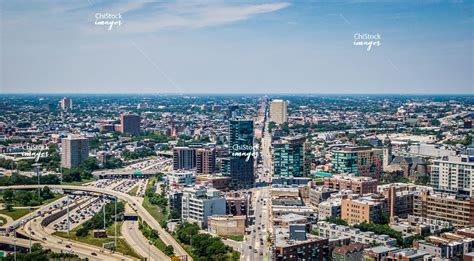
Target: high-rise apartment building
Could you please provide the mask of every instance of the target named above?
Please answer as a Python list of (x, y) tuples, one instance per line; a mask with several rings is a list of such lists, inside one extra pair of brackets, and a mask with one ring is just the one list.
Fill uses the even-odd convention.
[(66, 138), (63, 138), (61, 142), (62, 143), (61, 166), (67, 168), (77, 167), (88, 158), (89, 152), (89, 146), (88, 139), (83, 137), (70, 137)]
[(196, 172), (199, 174), (210, 174), (215, 172), (216, 164), (216, 152), (215, 148), (199, 148), (197, 149), (196, 150)]
[(270, 107), (270, 120), (276, 123), (276, 124), (280, 124), (284, 123), (288, 121), (288, 114), (287, 110), (288, 102), (285, 100), (278, 100), (278, 99), (272, 101)]
[(62, 98), (60, 102), (60, 106), (62, 110), (72, 110), (73, 106), (72, 99), (68, 97), (63, 97), (65, 98)]
[(254, 154), (253, 147), (254, 131), (253, 120), (239, 118), (235, 118), (229, 121), (229, 143), (230, 159), (229, 166), (230, 176), (232, 177), (234, 185), (238, 187), (251, 187), (254, 182)]
[(173, 149), (173, 169), (176, 170), (190, 170), (195, 168), (196, 166), (196, 148), (190, 147), (176, 147), (174, 148)]
[(122, 133), (124, 134), (139, 135), (140, 133), (140, 116), (135, 114), (124, 114), (120, 115), (121, 126), (120, 128)]
[(310, 143), (306, 142), (306, 137), (284, 137), (279, 140), (275, 141), (272, 145), (273, 153), (272, 152), (273, 162), (273, 175), (278, 176), (291, 177), (289, 176), (298, 177), (304, 177), (310, 175), (311, 165), (311, 150)]
[(349, 173), (354, 174), (358, 176), (368, 176), (378, 178), (381, 174), (383, 170), (383, 150), (369, 147), (346, 147), (336, 151), (333, 151), (332, 160), (333, 167), (336, 172), (341, 173)]
[(460, 156), (451, 156), (436, 160), (433, 160), (433, 164), (431, 166), (431, 184), (435, 190), (443, 192), (450, 192), (462, 195), (466, 195), (474, 198), (474, 156), (466, 155), (462, 155)]

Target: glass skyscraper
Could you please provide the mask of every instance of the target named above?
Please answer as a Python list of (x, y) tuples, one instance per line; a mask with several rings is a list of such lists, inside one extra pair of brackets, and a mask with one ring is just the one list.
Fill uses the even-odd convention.
[(304, 177), (309, 176), (310, 172), (311, 162), (311, 153), (310, 144), (306, 142), (306, 137), (286, 137), (276, 141), (272, 144), (273, 148), (273, 175), (283, 177)]
[(254, 153), (253, 149), (254, 131), (253, 120), (241, 118), (234, 118), (229, 121), (229, 130), (230, 174), (234, 185), (240, 188), (252, 187), (254, 183)]

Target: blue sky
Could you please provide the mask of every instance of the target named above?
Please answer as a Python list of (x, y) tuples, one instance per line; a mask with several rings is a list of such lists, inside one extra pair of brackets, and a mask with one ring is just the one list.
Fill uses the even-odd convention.
[[(409, 1), (360, 0), (282, 1), (164, 1), (32, 0), (0, 0), (1, 6), (1, 57), (0, 92), (7, 93), (206, 93), (461, 93), (473, 93), (474, 83), (473, 79), (474, 1), (413, 0)], [(381, 35), (381, 44), (368, 51), (363, 46), (354, 46), (355, 33)], [(121, 14), (121, 25), (113, 27), (110, 31), (104, 26), (95, 25), (97, 13)]]

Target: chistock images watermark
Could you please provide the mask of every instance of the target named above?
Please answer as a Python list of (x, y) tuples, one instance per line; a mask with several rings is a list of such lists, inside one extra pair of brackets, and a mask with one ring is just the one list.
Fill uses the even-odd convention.
[(123, 24), (122, 17), (121, 13), (116, 14), (106, 13), (96, 13), (95, 16), (95, 20), (94, 24), (98, 26), (102, 26), (106, 27), (108, 31), (110, 31), (115, 27), (119, 27)]
[(382, 43), (382, 37), (380, 33), (371, 34), (367, 33), (356, 33), (353, 35), (354, 41), (353, 39), (353, 44), (354, 46), (358, 46), (366, 48), (367, 51), (371, 51), (374, 47), (380, 47)]
[(234, 144), (231, 149), (232, 151), (231, 155), (234, 157), (245, 157), (247, 162), (248, 160), (249, 162), (250, 157), (256, 158), (259, 155), (260, 147), (259, 145), (253, 145), (255, 146), (250, 145), (246, 145)]

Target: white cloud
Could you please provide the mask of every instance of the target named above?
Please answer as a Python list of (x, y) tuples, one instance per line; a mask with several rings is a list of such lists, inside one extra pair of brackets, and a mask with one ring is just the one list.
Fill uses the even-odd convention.
[(139, 17), (133, 17), (123, 16), (123, 25), (116, 31), (127, 33), (143, 33), (156, 32), (168, 28), (199, 28), (222, 25), (240, 21), (247, 20), (257, 15), (274, 12), (288, 7), (291, 4), (284, 2), (279, 3), (255, 4), (238, 5), (222, 4), (211, 4), (205, 5), (197, 3), (190, 4), (188, 3), (181, 3), (166, 5), (152, 13), (148, 13)]

